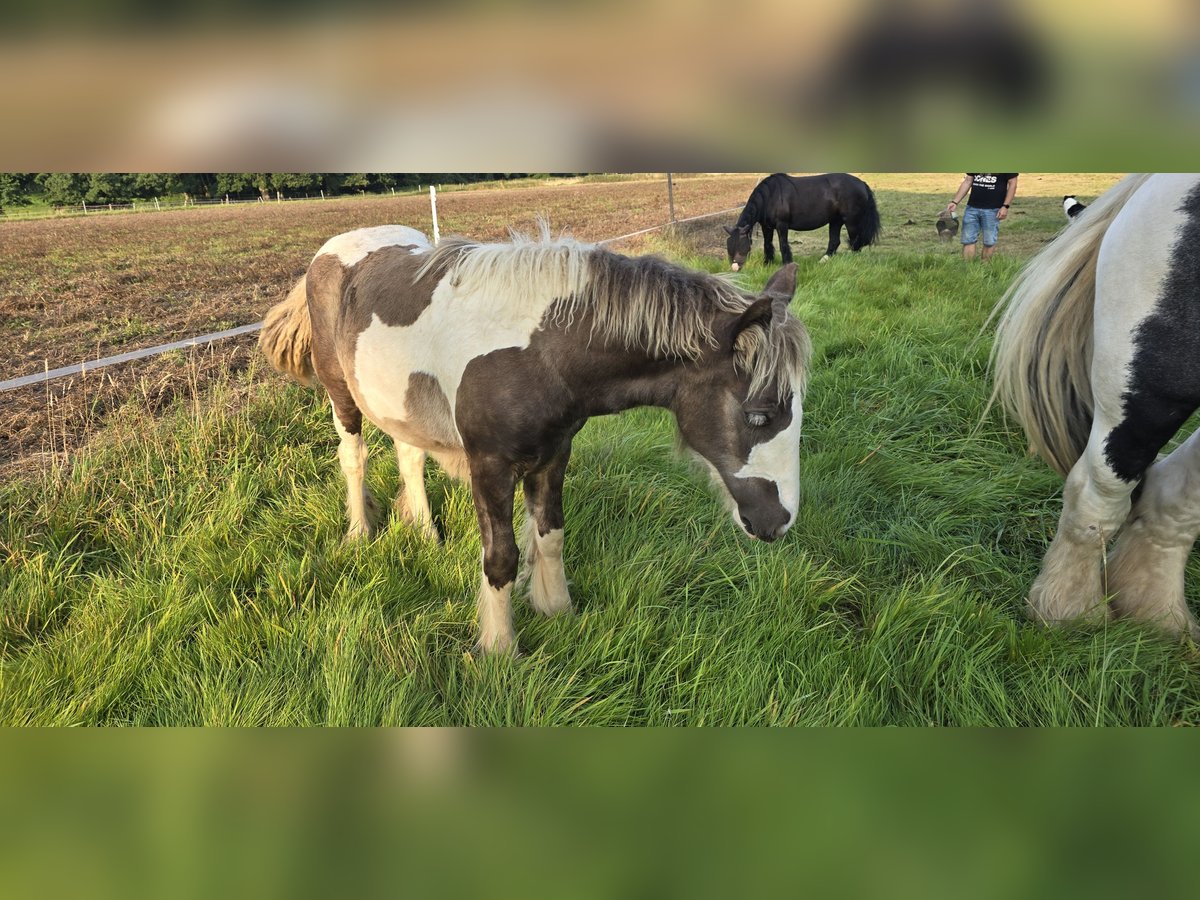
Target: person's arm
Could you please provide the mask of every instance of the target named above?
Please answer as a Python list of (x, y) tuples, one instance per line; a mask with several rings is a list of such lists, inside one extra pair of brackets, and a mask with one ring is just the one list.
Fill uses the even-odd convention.
[(947, 209), (956, 209), (965, 200), (972, 185), (972, 179), (970, 175), (966, 175), (955, 192), (954, 197), (947, 206)]
[(1016, 192), (1018, 183), (1018, 176), (1014, 176), (1008, 182), (1006, 194), (1003, 206), (997, 213), (997, 219), (1002, 220), (1006, 218), (1011, 204)]

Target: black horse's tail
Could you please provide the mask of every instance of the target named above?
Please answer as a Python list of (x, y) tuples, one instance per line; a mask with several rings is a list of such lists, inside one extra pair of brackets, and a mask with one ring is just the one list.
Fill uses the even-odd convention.
[(857, 251), (864, 247), (875, 243), (881, 235), (882, 228), (878, 210), (874, 195), (870, 187), (863, 182), (863, 187), (865, 191), (865, 200), (850, 224), (852, 228), (850, 232), (850, 246), (853, 251)]

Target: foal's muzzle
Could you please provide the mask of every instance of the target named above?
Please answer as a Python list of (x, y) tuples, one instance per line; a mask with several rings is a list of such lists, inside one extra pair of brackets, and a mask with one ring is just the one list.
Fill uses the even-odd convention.
[(791, 520), (780, 525), (765, 524), (756, 526), (744, 515), (739, 517), (742, 527), (750, 537), (769, 543), (774, 541), (783, 536), (788, 529)]

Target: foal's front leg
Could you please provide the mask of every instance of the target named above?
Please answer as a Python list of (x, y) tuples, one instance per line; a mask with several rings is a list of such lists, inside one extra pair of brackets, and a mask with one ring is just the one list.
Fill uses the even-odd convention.
[(482, 548), (482, 574), (477, 606), (480, 635), (475, 649), (484, 653), (511, 653), (516, 651), (516, 638), (512, 622), (511, 593), (517, 572), (519, 556), (512, 524), (513, 498), (516, 481), (512, 466), (505, 461), (493, 459), (472, 459), (471, 474), (472, 491), (480, 529)]
[(564, 520), (562, 508), (562, 490), (565, 471), (570, 454), (569, 444), (558, 456), (542, 469), (525, 476), (524, 483), (526, 513), (523, 540), (525, 563), (523, 578), (528, 580), (531, 604), (538, 613), (548, 616), (573, 611), (562, 559), (564, 539)]

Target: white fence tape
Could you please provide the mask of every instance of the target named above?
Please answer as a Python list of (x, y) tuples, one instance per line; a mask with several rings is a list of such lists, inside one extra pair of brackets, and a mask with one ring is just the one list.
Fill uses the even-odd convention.
[[(159, 355), (174, 350), (198, 346), (226, 338), (251, 333), (261, 329), (263, 323), (259, 322), (218, 332), (93, 360), (36, 373), (0, 382), (0, 392), (39, 384), (62, 377), (79, 374), (114, 365)], [(727, 209), (677, 220), (673, 223), (665, 223), (616, 237), (600, 240), (597, 244), (609, 244), (661, 229), (673, 224), (680, 224), (738, 211), (741, 207)]]

